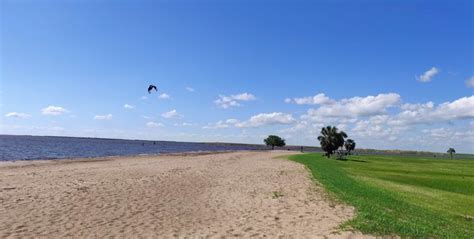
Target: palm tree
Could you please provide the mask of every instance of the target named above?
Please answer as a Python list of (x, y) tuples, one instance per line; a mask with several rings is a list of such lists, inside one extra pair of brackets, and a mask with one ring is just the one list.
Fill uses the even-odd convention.
[(354, 150), (356, 145), (355, 141), (351, 139), (347, 139), (345, 143), (344, 142), (344, 146), (347, 152), (347, 154), (351, 154), (349, 153)]
[(455, 149), (454, 148), (450, 148), (447, 150), (448, 151), (446, 152), (450, 154), (450, 158), (453, 159), (453, 154), (456, 153)]
[(347, 134), (343, 131), (339, 131), (336, 127), (332, 126), (326, 126), (328, 127), (323, 127), (321, 130), (321, 136), (318, 137), (322, 150), (326, 152), (325, 155), (329, 158), (334, 152), (336, 150), (344, 145), (345, 138), (347, 138)]

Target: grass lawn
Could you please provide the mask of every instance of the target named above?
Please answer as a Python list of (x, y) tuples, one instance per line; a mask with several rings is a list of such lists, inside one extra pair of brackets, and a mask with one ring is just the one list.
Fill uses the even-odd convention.
[(304, 164), (309, 168), (315, 178), (326, 188), (330, 195), (356, 208), (357, 212), (356, 217), (342, 226), (353, 228), (365, 233), (376, 235), (398, 235), (404, 237), (411, 237), (424, 238), (428, 237), (445, 238), (474, 238), (474, 160), (454, 160), (418, 157), (366, 155), (362, 156), (350, 156), (347, 161), (341, 161), (324, 158), (321, 153), (290, 156), (291, 160)]

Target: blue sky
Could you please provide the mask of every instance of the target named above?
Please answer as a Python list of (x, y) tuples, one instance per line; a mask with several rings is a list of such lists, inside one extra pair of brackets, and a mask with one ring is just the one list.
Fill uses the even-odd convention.
[[(1, 1), (0, 134), (56, 135), (194, 141), (215, 141), (260, 143), (265, 135), (278, 134), (286, 138), (288, 144), (318, 145), (317, 136), (322, 125), (335, 125), (347, 132), (361, 147), (370, 148), (444, 151), (449, 147), (455, 147), (458, 152), (474, 152), (474, 114), (473, 5), (470, 1), (345, 1), (45, 1)], [(146, 89), (149, 83), (158, 85), (158, 91), (148, 95)]]

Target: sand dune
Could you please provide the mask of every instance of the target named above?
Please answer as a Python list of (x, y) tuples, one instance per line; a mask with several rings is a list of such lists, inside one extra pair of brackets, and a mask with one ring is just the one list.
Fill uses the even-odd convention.
[(354, 216), (352, 208), (330, 202), (319, 187), (312, 182), (308, 172), (302, 165), (274, 157), (290, 153), (283, 151), (269, 152), (233, 152), (229, 153), (126, 157), (98, 159), (21, 162), (5, 162), (0, 165), (0, 237), (95, 237), (113, 236), (126, 237), (146, 236), (175, 237), (278, 237), (335, 237), (346, 238), (363, 237), (357, 233), (340, 231), (337, 226)]

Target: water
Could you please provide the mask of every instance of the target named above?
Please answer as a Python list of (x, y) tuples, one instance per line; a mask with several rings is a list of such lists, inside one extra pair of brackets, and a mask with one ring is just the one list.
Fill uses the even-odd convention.
[(36, 136), (24, 136), (0, 135), (0, 161), (23, 160), (48, 159), (77, 158), (112, 156), (126, 156), (144, 154), (174, 153), (196, 151), (217, 151), (240, 150), (253, 150), (266, 149), (263, 145), (212, 144), (204, 143), (175, 142), (163, 141), (123, 140), (115, 139), (82, 138), (66, 137)]

